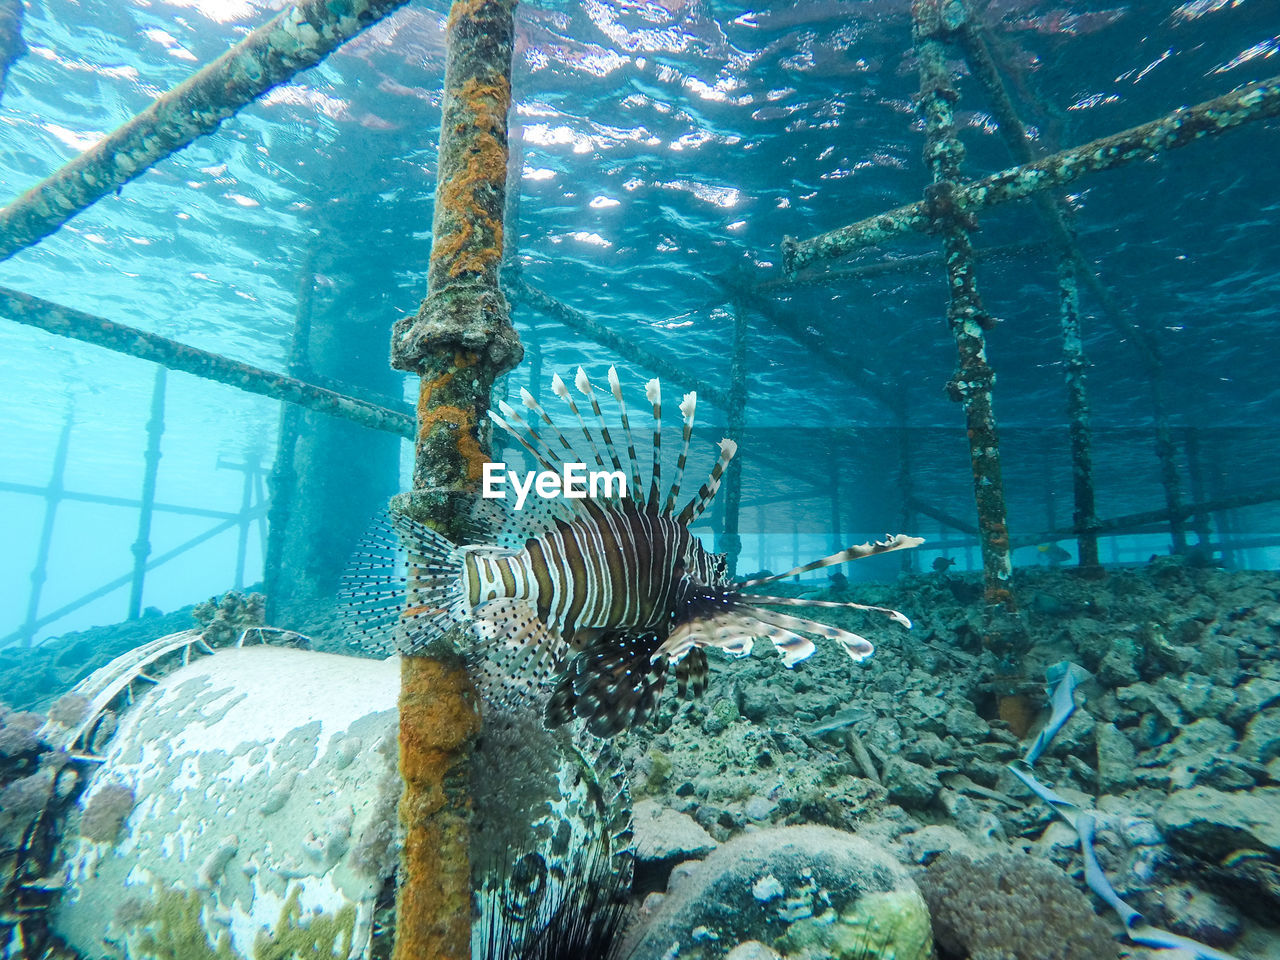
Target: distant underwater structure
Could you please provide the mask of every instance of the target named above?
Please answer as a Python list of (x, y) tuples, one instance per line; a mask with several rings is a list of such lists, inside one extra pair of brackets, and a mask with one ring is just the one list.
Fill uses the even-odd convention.
[[(287, 623), (291, 607), (330, 596), (360, 520), (331, 504), (390, 495), (399, 439), (414, 441), (413, 489), (396, 497), (392, 509), (410, 522), (462, 543), (483, 466), (494, 454), (487, 418), (496, 388), (525, 358), (507, 296), (628, 360), (704, 397), (726, 415), (728, 439), (736, 444), (748, 427), (748, 335), (752, 313), (774, 316), (767, 292), (845, 280), (842, 271), (813, 268), (911, 232), (939, 237), (958, 363), (947, 390), (964, 412), (977, 524), (940, 512), (911, 487), (909, 450), (903, 450), (901, 492), (906, 517), (928, 516), (960, 532), (982, 551), (982, 647), (998, 660), (997, 715), (1021, 735), (1033, 720), (1017, 599), (1010, 585), (1015, 548), (1075, 538), (1082, 570), (1099, 570), (1099, 536), (1157, 524), (1167, 527), (1176, 554), (1188, 551), (1187, 525), (1241, 506), (1280, 500), (1275, 488), (1185, 501), (1158, 338), (1151, 325), (1120, 308), (1079, 248), (1060, 192), (1085, 175), (1137, 163), (1280, 113), (1280, 77), (1262, 79), (1123, 131), (1036, 157), (979, 19), (960, 0), (917, 0), (911, 12), (929, 181), (922, 199), (805, 240), (784, 239), (781, 277), (722, 277), (733, 320), (728, 385), (718, 385), (509, 273), (514, 197), (507, 187), (515, 0), (458, 0), (449, 15), (432, 246), (422, 307), (390, 330), (392, 367), (419, 377), (417, 404), (404, 405), (389, 374), (355, 388), (318, 369), (312, 298), (317, 281), (314, 261), (300, 264), (296, 323), (288, 374), (270, 371), (16, 290), (0, 289), (0, 312), (12, 320), (157, 363), (143, 488), (131, 571), (89, 597), (130, 586), (129, 617), (140, 617), (146, 572), (186, 548), (150, 558), (149, 529), (155, 502), (168, 370), (182, 371), (282, 401), (280, 444), (269, 477), (261, 462), (227, 464), (245, 475), (242, 509), (218, 514), (192, 504), (175, 510), (218, 521), (203, 538), (238, 529), (237, 586), (244, 586), (246, 541), (254, 524), (269, 528), (264, 577), (268, 623)], [(452, 621), (393, 660), (359, 666), (384, 699), (325, 702), (335, 718), (283, 725), (255, 741), (240, 710), (264, 712), (270, 697), (223, 704), (205, 690), (242, 665), (231, 689), (249, 688), (264, 669), (302, 682), (327, 670), (302, 652), (240, 647), (200, 659), (207, 645), (196, 633), (160, 638), (81, 688), (89, 713), (64, 731), (45, 730), (50, 749), (113, 774), (85, 795), (78, 836), (59, 838), (82, 896), (65, 903), (65, 921), (86, 949), (101, 927), (95, 882), (121, 883), (126, 872), (101, 854), (108, 842), (143, 856), (155, 904), (122, 904), (112, 919), (126, 951), (177, 952), (204, 910), (228, 932), (209, 949), (252, 950), (259, 928), (280, 923), (279, 943), (301, 943), (309, 909), (312, 939), (356, 956), (386, 903), (386, 836), (340, 801), (348, 777), (372, 780), (363, 802), (398, 805), (404, 834), (394, 905), (397, 960), (459, 960), (472, 950), (474, 747), (486, 732)], [(976, 217), (1015, 199), (1034, 199), (1056, 259), (1074, 498), (1073, 524), (1016, 538), (1009, 530), (988, 332), (994, 325), (977, 283)], [(0, 210), (0, 260), (30, 249), (79, 214), (403, 6), (404, 0), (299, 0), (67, 165)], [(1160, 509), (1107, 519), (1097, 517), (1080, 297), (1084, 284), (1135, 348), (1151, 382), (1155, 441), (1165, 501)], [(516, 827), (553, 833), (561, 848), (626, 860), (624, 804), (580, 747), (557, 745), (552, 804), (563, 803), (565, 829), (527, 821)], [(966, 178), (950, 58), (960, 55), (980, 85), (1016, 165), (985, 177)], [(56, 507), (64, 500), (110, 501), (63, 487), (72, 423), (68, 417), (48, 489), (10, 489), (46, 497), (45, 522), (25, 621), (6, 641), (32, 645), (39, 630), (82, 602), (40, 613)], [(741, 555), (742, 470), (726, 466), (717, 542), (732, 573)], [(232, 769), (256, 805), (248, 829), (221, 837), (209, 832), (226, 808), (211, 785)], [(335, 481), (323, 434), (342, 420), (388, 436), (361, 439), (350, 486)], [(308, 789), (324, 805), (310, 834), (278, 838), (270, 817)], [(122, 711), (110, 758), (93, 747), (109, 705), (132, 699), (137, 684), (150, 685), (151, 717)], [(43, 898), (28, 914), (52, 912), (59, 885), (20, 870), (6, 878), (6, 896)], [(184, 836), (201, 863), (185, 888), (160, 868), (172, 836)], [(20, 18), (0, 4), (0, 80), (21, 50)], [(156, 782), (181, 783), (189, 760), (203, 778), (183, 809), (166, 809)], [(233, 854), (255, 869), (224, 878), (244, 896), (196, 904), (196, 890), (217, 888)], [(43, 808), (15, 850), (25, 856), (59, 840)], [(167, 941), (128, 944), (130, 923), (158, 908)], [(47, 771), (49, 808), (81, 797), (61, 770)], [(10, 953), (23, 949), (24, 917), (5, 917)], [(172, 737), (177, 757), (148, 757), (143, 744)], [(321, 332), (331, 359), (351, 347), (340, 335)], [(887, 392), (874, 378), (853, 370), (850, 377), (873, 396)], [(825, 344), (800, 325), (794, 339), (822, 353)], [(232, 749), (198, 750), (201, 732)], [(398, 674), (398, 700), (388, 700), (389, 670)], [(404, 793), (389, 784), (395, 752)], [(161, 660), (173, 670), (163, 678), (147, 671)], [(183, 711), (222, 711), (193, 723)], [(150, 807), (119, 832), (139, 801)], [(1201, 547), (1210, 546), (1206, 524), (1196, 528)], [(328, 418), (304, 430), (304, 415)]]

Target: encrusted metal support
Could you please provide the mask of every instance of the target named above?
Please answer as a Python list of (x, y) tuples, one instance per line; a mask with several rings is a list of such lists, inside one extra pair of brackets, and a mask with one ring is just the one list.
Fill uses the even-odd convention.
[[(1207, 499), (1204, 473), (1199, 434), (1195, 428), (1187, 427), (1183, 429), (1183, 446), (1187, 460), (1191, 491), (1192, 502), (1200, 502)], [(1197, 538), (1197, 547), (1203, 550), (1208, 550), (1211, 538), (1210, 525), (1210, 516), (1206, 513), (1196, 513), (1191, 516), (1192, 526)]]
[(50, 481), (45, 491), (45, 509), (36, 560), (30, 575), (31, 587), (24, 624), (16, 634), (21, 637), (23, 647), (31, 647), (36, 630), (44, 624), (37, 618), (42, 590), (47, 574), (47, 564), (50, 551), (57, 509), (62, 498), (65, 470), (68, 458), (70, 436), (74, 420), (73, 410), (69, 409), (66, 416), (55, 453)]
[(153, 513), (159, 463), (161, 456), (160, 445), (164, 430), (164, 417), (167, 370), (162, 366), (157, 366), (154, 381), (150, 415), (147, 425), (147, 447), (144, 463), (144, 480), (140, 500), (138, 535), (131, 549), (134, 556), (134, 567), (128, 611), (128, 619), (136, 619), (140, 616), (147, 559), (151, 553), (150, 530)]
[[(806, 288), (830, 286), (842, 283), (864, 281), (892, 275), (904, 275), (919, 277), (923, 272), (942, 268), (946, 264), (943, 255), (939, 252), (897, 257), (845, 268), (809, 272), (792, 276), (777, 276), (751, 284), (750, 291), (758, 295), (779, 295)], [(1041, 240), (975, 248), (974, 257), (979, 263), (991, 260), (1009, 260), (1041, 254), (1051, 245), (1048, 241)]]
[[(745, 427), (745, 412), (748, 395), (747, 382), (747, 349), (748, 317), (746, 304), (741, 300), (735, 300), (732, 307), (734, 324), (730, 379), (727, 433), (729, 438), (740, 445)], [(727, 555), (727, 570), (731, 576), (735, 575), (742, 548), (740, 532), (740, 515), (742, 495), (742, 463), (736, 456), (727, 469), (724, 479), (720, 545), (717, 550)]]
[[(1092, 570), (1099, 566), (1097, 540), (1090, 527), (1096, 519), (1087, 382), (1088, 361), (1085, 355), (1080, 316), (1078, 270), (1092, 273), (1079, 249), (1063, 202), (1046, 191), (1034, 194), (1035, 205), (1048, 226), (1058, 257), (1058, 282), (1073, 484), (1075, 528), (1082, 531), (1078, 539), (1079, 567)], [(961, 0), (951, 0), (960, 21), (954, 32), (974, 76), (979, 80), (988, 98), (993, 116), (1014, 160), (1025, 165), (1035, 160), (1026, 131), (991, 54), (984, 27), (965, 9)]]
[(2, 102), (6, 90), (8, 76), (13, 64), (28, 51), (22, 37), (22, 24), (24, 5), (23, 0), (0, 0), (0, 102)]
[[(394, 500), (391, 508), (461, 541), (489, 455), (490, 432), (486, 420), (494, 380), (518, 365), (523, 352), (497, 281), (503, 245), (515, 0), (455, 0), (449, 16), (437, 183), (427, 296), (416, 315), (397, 322), (392, 332), (392, 366), (420, 375), (413, 491)], [(406, 833), (397, 897), (394, 960), (465, 960), (470, 957), (471, 899), (469, 770), (471, 749), (480, 724), (476, 693), (449, 635), (428, 649), (403, 657), (400, 705), (400, 764), (404, 785), (399, 814)]]
[(909, 232), (930, 232), (934, 227), (936, 207), (941, 200), (953, 206), (958, 214), (973, 214), (980, 210), (1064, 186), (1088, 174), (1136, 162), (1234, 128), (1251, 121), (1280, 115), (1280, 75), (1252, 83), (1225, 95), (1171, 113), (1147, 123), (968, 183), (955, 185), (948, 198), (933, 197), (880, 214), (803, 241), (788, 237), (783, 240), (784, 270), (789, 274), (811, 263), (843, 257), (855, 251)]
[[(985, 331), (994, 323), (982, 303), (977, 286), (970, 232), (976, 224), (952, 203), (964, 151), (957, 134), (954, 111), (957, 95), (951, 81), (943, 38), (949, 30), (941, 17), (953, 7), (936, 0), (917, 0), (913, 7), (915, 45), (921, 80), (918, 107), (925, 120), (925, 159), (934, 183), (926, 190), (927, 202), (932, 205), (936, 229), (942, 235), (949, 283), (948, 322), (958, 347), (958, 367), (947, 389), (953, 399), (962, 403), (965, 412), (983, 560), (985, 602), (989, 608), (999, 606), (1011, 613), (1016, 610), (1009, 585), (1012, 568), (1001, 470), (997, 426), (992, 403), (992, 389), (995, 377), (985, 354)], [(999, 656), (1009, 655), (997, 630), (988, 640)]]
[(142, 174), (153, 165), (207, 133), (272, 88), (320, 62), (335, 49), (404, 4), (407, 0), (299, 0), (178, 86), (161, 95), (150, 106), (0, 211), (0, 262), (41, 241), (86, 208)]
[(1151, 383), (1155, 420), (1155, 447), (1160, 466), (1161, 479), (1169, 514), (1171, 549), (1174, 554), (1186, 553), (1187, 541), (1185, 520), (1186, 515), (1183, 511), (1182, 486), (1177, 459), (1177, 448), (1169, 418), (1165, 394), (1166, 380), (1156, 341), (1152, 336), (1149, 342), (1155, 359), (1151, 371)]
[(176, 341), (6, 288), (0, 288), (0, 316), (59, 335), (160, 364), (165, 367), (352, 421), (374, 429), (398, 434), (407, 438), (414, 437), (414, 422), (411, 413), (393, 409), (183, 344)]
[(1074, 505), (1074, 526), (1080, 532), (1077, 540), (1079, 567), (1092, 570), (1099, 567), (1098, 540), (1093, 528), (1097, 520), (1092, 453), (1092, 440), (1086, 379), (1088, 366), (1081, 332), (1079, 294), (1075, 259), (1065, 250), (1058, 263), (1058, 281), (1069, 425)]
[[(297, 490), (296, 451), (301, 428), (301, 409), (294, 404), (282, 403), (276, 454), (268, 481), (270, 496), (268, 515), (268, 537), (264, 566), (265, 622), (277, 623), (281, 604), (280, 588), (285, 557), (286, 533)], [(309, 250), (299, 277), (294, 326), (289, 350), (288, 371), (290, 376), (305, 381), (311, 373), (309, 350), (315, 280), (313, 260), (313, 252)]]
[(964, 8), (944, 0), (915, 0), (913, 7), (913, 37), (921, 84), (916, 106), (924, 119), (926, 140), (924, 159), (933, 179), (924, 198), (936, 231), (942, 238), (949, 285), (947, 320), (957, 345), (958, 363), (947, 390), (952, 399), (961, 403), (965, 413), (982, 559), (985, 607), (983, 644), (996, 658), (995, 686), (1000, 717), (1022, 734), (1031, 722), (1030, 708), (1022, 691), (1021, 637), (1011, 585), (1012, 562), (997, 429), (992, 397), (995, 375), (985, 355), (985, 331), (994, 324), (979, 295), (971, 236), (977, 220), (955, 202), (964, 150), (958, 136), (954, 109), (958, 95), (952, 84), (945, 41), (957, 25), (946, 19)]
[(533, 287), (520, 277), (508, 278), (506, 285), (515, 300), (537, 309), (578, 333), (607, 348), (622, 357), (654, 373), (667, 382), (697, 392), (700, 398), (710, 402), (722, 410), (729, 410), (730, 398), (726, 392), (695, 376), (672, 361), (605, 326), (586, 314)]

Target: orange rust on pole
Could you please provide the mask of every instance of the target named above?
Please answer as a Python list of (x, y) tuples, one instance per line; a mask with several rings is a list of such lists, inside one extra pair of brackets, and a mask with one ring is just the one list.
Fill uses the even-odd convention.
[[(457, 0), (450, 13), (436, 193), (427, 294), (416, 315), (397, 321), (392, 333), (391, 365), (420, 376), (413, 490), (392, 500), (392, 508), (457, 540), (462, 538), (489, 454), (488, 412), (493, 381), (517, 365), (524, 354), (499, 287), (508, 156), (507, 116), (511, 103), (510, 75), (516, 0)], [(463, 960), (470, 957), (471, 895), (469, 770), (472, 745), (481, 725), (477, 697), (451, 635), (402, 658), (400, 710), (400, 762), (404, 783), (399, 815), (406, 834), (397, 900), (394, 960)]]

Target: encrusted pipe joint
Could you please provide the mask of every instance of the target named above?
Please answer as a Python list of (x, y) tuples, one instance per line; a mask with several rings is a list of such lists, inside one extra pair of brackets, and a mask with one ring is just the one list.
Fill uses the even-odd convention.
[(391, 362), (392, 368), (420, 374), (427, 358), (457, 352), (481, 354), (485, 366), (495, 378), (515, 368), (523, 357), (523, 347), (510, 321), (508, 305), (501, 292), (486, 283), (452, 284), (429, 294), (416, 315), (402, 318), (394, 324), (392, 334)]
[(962, 0), (915, 0), (913, 7), (913, 18), (915, 22), (917, 35), (924, 38), (944, 39), (966, 25), (969, 20), (969, 12)]

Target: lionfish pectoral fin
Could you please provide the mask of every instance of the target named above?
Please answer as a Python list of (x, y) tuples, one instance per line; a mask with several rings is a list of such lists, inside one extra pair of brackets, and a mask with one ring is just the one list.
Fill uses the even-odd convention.
[(460, 589), (461, 552), (451, 541), (430, 528), (400, 515), (383, 514), (375, 518), (349, 563), (339, 589), (340, 619), (358, 647), (381, 652), (415, 653), (463, 622), (465, 615)]
[[(814, 648), (812, 642), (801, 636), (797, 631), (804, 631), (834, 640), (839, 643), (852, 660), (860, 661), (872, 655), (875, 647), (862, 636), (832, 625), (756, 608), (750, 608), (757, 618), (779, 632), (768, 634), (783, 655), (785, 665), (789, 667), (810, 655)], [(794, 639), (784, 640), (785, 637), (802, 639), (804, 643), (797, 647)]]
[(477, 609), (470, 628), (478, 643), (468, 652), (473, 676), (482, 696), (488, 701), (502, 705), (513, 704), (544, 691), (550, 679), (561, 671), (570, 650), (564, 639), (541, 620), (534, 605), (528, 600), (498, 599)]
[(584, 720), (589, 731), (597, 736), (609, 737), (643, 722), (651, 715), (666, 681), (666, 662), (651, 658), (659, 643), (653, 633), (621, 635), (609, 634), (601, 636), (574, 657), (557, 680), (545, 710), (545, 719), (548, 726), (559, 726), (576, 719)]

